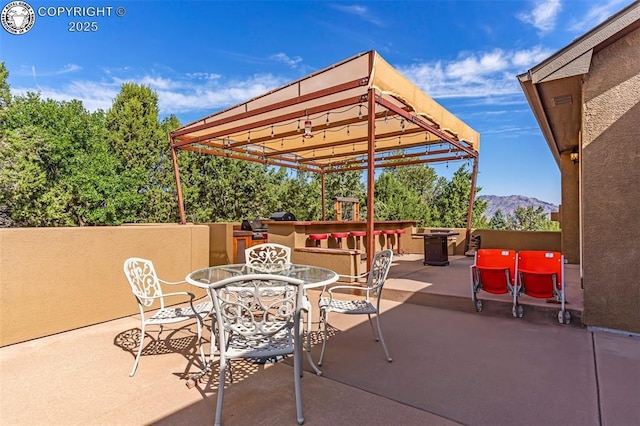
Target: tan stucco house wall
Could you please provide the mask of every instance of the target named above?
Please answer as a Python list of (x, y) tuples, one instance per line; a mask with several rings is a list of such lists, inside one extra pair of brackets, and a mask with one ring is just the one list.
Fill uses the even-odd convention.
[(590, 71), (584, 78), (581, 160), (582, 175), (583, 270), (584, 296), (584, 323), (606, 327), (640, 332), (640, 30), (636, 30), (593, 56)]
[(579, 258), (584, 296), (583, 324), (593, 327), (640, 333), (640, 193), (640, 2), (634, 2), (550, 57), (518, 77), (520, 83), (551, 152), (561, 172), (562, 204), (561, 211), (562, 251), (569, 260)]

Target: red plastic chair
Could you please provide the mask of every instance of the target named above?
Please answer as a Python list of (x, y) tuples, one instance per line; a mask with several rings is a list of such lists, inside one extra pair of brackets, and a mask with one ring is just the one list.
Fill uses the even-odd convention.
[(483, 306), (483, 301), (477, 298), (478, 292), (482, 290), (492, 294), (509, 294), (513, 296), (513, 302), (512, 313), (514, 317), (522, 317), (523, 313), (523, 308), (517, 304), (517, 294), (515, 281), (517, 266), (517, 259), (515, 250), (495, 249), (480, 249), (475, 254), (475, 259), (474, 264), (470, 266), (472, 293), (472, 299), (477, 311), (481, 313)]
[(571, 319), (570, 314), (565, 308), (564, 259), (561, 253), (557, 252), (535, 251), (522, 251), (518, 252), (517, 285), (518, 294), (524, 294), (535, 298), (554, 299), (561, 304), (561, 309), (558, 313), (558, 321), (561, 323), (569, 324)]

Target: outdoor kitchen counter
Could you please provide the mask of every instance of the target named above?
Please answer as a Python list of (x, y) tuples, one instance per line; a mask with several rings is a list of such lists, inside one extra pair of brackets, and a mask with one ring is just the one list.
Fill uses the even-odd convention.
[[(262, 222), (268, 226), (269, 237), (269, 242), (281, 244), (285, 245), (293, 249), (298, 248), (314, 246), (313, 242), (308, 240), (308, 236), (312, 234), (328, 234), (335, 232), (367, 231), (367, 221), (268, 221)], [(417, 221), (375, 221), (374, 230), (388, 230), (403, 229), (407, 231), (405, 235), (410, 236)], [(353, 236), (343, 240), (343, 248), (348, 249), (355, 249), (355, 241)], [(334, 239), (321, 240), (322, 247), (329, 248), (333, 248), (337, 247)], [(376, 251), (380, 250), (385, 240), (383, 235), (376, 237)], [(364, 241), (361, 241), (361, 246), (363, 252), (364, 250)]]

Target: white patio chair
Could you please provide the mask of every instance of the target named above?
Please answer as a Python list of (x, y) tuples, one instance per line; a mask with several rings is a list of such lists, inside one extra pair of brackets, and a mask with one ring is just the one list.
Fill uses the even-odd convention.
[(270, 272), (273, 268), (278, 269), (285, 265), (290, 265), (291, 249), (288, 247), (283, 245), (272, 243), (265, 243), (252, 246), (245, 250), (245, 263), (255, 268), (257, 272)]
[[(265, 243), (252, 246), (245, 250), (245, 263), (255, 269), (255, 273), (272, 273), (281, 272), (291, 265), (291, 249), (286, 246), (274, 243)], [(313, 361), (311, 354), (312, 309), (311, 304), (305, 292), (304, 303), (302, 309), (306, 316), (307, 332), (307, 339), (305, 347), (309, 363), (318, 376), (321, 372)]]
[[(325, 352), (328, 333), (328, 318), (330, 312), (354, 315), (367, 314), (376, 342), (381, 342), (388, 361), (393, 362), (385, 343), (380, 325), (379, 309), (381, 294), (392, 262), (393, 252), (387, 249), (376, 253), (373, 258), (371, 268), (367, 273), (357, 276), (342, 275), (341, 277), (357, 279), (367, 277), (366, 286), (354, 285), (339, 285), (331, 287), (327, 290), (328, 296), (324, 296), (325, 290), (321, 295), (319, 303), (321, 321), (324, 325), (323, 342), (321, 354), (317, 365), (321, 365)], [(341, 295), (335, 298), (336, 290), (347, 290), (361, 294), (355, 297)], [(377, 333), (373, 323), (371, 315), (376, 315)], [(376, 300), (375, 305), (371, 302), (374, 297)]]
[(300, 316), (304, 298), (303, 289), (303, 281), (291, 277), (266, 274), (253, 274), (232, 277), (211, 285), (208, 290), (214, 305), (214, 310), (219, 332), (220, 372), (215, 422), (218, 426), (221, 421), (227, 363), (229, 363), (230, 378), (233, 382), (231, 360), (239, 358), (267, 358), (294, 354), (294, 378), (297, 418), (299, 425), (304, 422), (301, 394), (301, 378), (302, 374)]
[[(183, 291), (164, 293), (161, 285), (173, 285), (185, 283), (185, 281), (175, 282), (170, 282), (159, 279), (156, 274), (152, 261), (140, 258), (129, 258), (124, 263), (124, 272), (139, 306), (141, 318), (141, 330), (139, 348), (130, 374), (130, 378), (135, 374), (144, 345), (146, 329), (147, 325), (160, 325), (159, 337), (162, 332), (164, 324), (172, 324), (195, 319), (197, 324), (197, 345), (199, 349), (203, 364), (206, 362), (203, 348), (200, 343), (202, 332), (203, 319), (213, 310), (213, 304), (210, 300), (194, 305), (195, 294)], [(171, 307), (166, 306), (165, 298), (174, 296), (189, 296), (188, 306), (182, 305)], [(145, 318), (145, 309), (153, 305), (155, 301), (159, 301), (160, 308), (150, 318)]]

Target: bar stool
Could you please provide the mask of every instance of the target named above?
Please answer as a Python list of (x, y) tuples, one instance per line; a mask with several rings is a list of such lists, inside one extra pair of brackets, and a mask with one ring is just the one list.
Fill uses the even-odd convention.
[(346, 238), (349, 236), (349, 232), (333, 232), (329, 234), (331, 235), (330, 236), (336, 239), (337, 241), (338, 248), (342, 249), (342, 238)]
[(315, 241), (315, 245), (316, 247), (320, 247), (321, 243), (321, 240), (324, 240), (328, 238), (328, 235), (326, 234), (310, 234), (308, 237), (310, 240)]
[(393, 253), (393, 243), (392, 236), (396, 234), (396, 230), (383, 230), (382, 232), (386, 237), (386, 246), (387, 250), (389, 247), (392, 251)]
[(361, 238), (365, 237), (367, 234), (367, 232), (365, 231), (352, 231), (351, 230), (350, 235), (354, 237), (355, 242), (356, 246), (355, 246), (357, 250), (360, 250), (361, 247), (360, 242)]
[(401, 235), (406, 233), (406, 229), (396, 229), (397, 241), (397, 253), (398, 255), (402, 255), (405, 253), (403, 249), (401, 247)]

